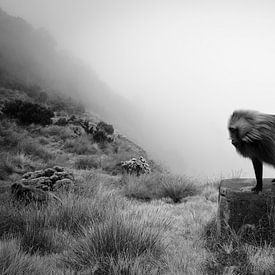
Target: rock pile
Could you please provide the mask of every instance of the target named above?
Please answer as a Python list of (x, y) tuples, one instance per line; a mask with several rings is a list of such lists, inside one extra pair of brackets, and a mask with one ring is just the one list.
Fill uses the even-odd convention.
[(151, 171), (149, 164), (147, 163), (145, 159), (142, 156), (138, 158), (140, 159), (133, 158), (127, 161), (122, 161), (121, 164), (122, 167), (125, 172), (129, 174), (135, 174), (138, 176), (141, 174), (149, 174)]
[(55, 191), (59, 189), (63, 189), (67, 190), (73, 186), (74, 181), (73, 174), (66, 171), (63, 167), (56, 166), (54, 167), (27, 173), (23, 175), (21, 180), (13, 183), (11, 187), (11, 191), (15, 199), (27, 202), (36, 201), (40, 202), (49, 200), (50, 198), (54, 198), (59, 199), (50, 191)]

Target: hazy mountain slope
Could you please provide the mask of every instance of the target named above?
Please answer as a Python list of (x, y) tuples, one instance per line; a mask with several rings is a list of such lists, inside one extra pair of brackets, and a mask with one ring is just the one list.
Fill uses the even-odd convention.
[(18, 79), (22, 82), (29, 86), (36, 85), (42, 86), (44, 90), (49, 91), (54, 90), (73, 97), (83, 102), (88, 110), (95, 112), (105, 119), (113, 123), (127, 134), (133, 135), (134, 131), (132, 126), (137, 122), (133, 119), (136, 117), (134, 109), (126, 100), (118, 95), (113, 93), (106, 84), (99, 80), (94, 72), (79, 60), (57, 49), (56, 41), (44, 30), (35, 29), (25, 21), (23, 19), (10, 16), (0, 9), (0, 80), (3, 85), (8, 82), (10, 77)]

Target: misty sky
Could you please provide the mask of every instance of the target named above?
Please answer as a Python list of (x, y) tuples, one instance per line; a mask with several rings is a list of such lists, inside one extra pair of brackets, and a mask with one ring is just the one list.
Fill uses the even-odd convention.
[[(242, 176), (253, 176), (253, 169), (249, 161), (239, 157), (228, 139), (227, 126), (228, 118), (235, 108), (253, 109), (268, 113), (275, 113), (275, 1), (250, 1), (164, 0), (12, 0), (0, 0), (0, 6), (11, 15), (22, 17), (36, 27), (44, 27), (54, 36), (61, 49), (66, 49), (86, 62), (97, 72), (98, 76), (118, 93), (135, 102), (148, 119), (148, 134), (151, 138), (145, 146), (162, 160), (165, 156), (168, 163), (175, 171), (196, 176), (230, 175), (242, 169)], [(275, 175), (273, 169), (265, 169), (265, 176)]]

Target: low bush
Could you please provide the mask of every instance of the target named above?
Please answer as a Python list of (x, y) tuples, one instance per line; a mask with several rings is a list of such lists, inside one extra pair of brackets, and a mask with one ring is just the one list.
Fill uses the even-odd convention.
[(10, 118), (17, 119), (23, 124), (27, 124), (26, 125), (34, 123), (35, 124), (40, 124), (44, 126), (52, 123), (51, 118), (54, 117), (54, 113), (45, 107), (42, 106), (38, 104), (34, 104), (30, 102), (26, 102), (19, 100), (14, 100), (16, 101), (7, 102), (2, 110), (2, 111), (6, 116)]
[(106, 133), (108, 134), (106, 135), (113, 135), (114, 131), (114, 129), (112, 125), (110, 124), (108, 124), (102, 121), (100, 121), (97, 125), (97, 127), (96, 125), (97, 130), (101, 130), (105, 132)]
[(148, 174), (140, 175), (139, 177), (131, 175), (124, 175), (122, 181), (124, 185), (124, 192), (126, 196), (141, 199), (147, 200), (165, 198), (170, 198), (176, 203), (180, 202), (183, 197), (192, 196), (198, 193), (198, 189), (197, 188), (192, 181), (186, 178), (174, 176), (169, 174), (156, 173), (152, 173)]

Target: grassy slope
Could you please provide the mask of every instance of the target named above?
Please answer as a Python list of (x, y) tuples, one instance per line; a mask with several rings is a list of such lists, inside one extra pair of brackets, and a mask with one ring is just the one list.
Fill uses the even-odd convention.
[[(233, 234), (220, 239), (215, 237), (215, 217), (217, 206), (217, 184), (206, 183), (202, 186), (196, 186), (196, 182), (165, 173), (156, 165), (151, 162), (154, 172), (150, 175), (138, 178), (131, 176), (122, 176), (117, 169), (116, 162), (141, 155), (146, 156), (144, 151), (126, 138), (118, 134), (115, 143), (104, 146), (93, 142), (91, 138), (85, 134), (76, 138), (68, 126), (53, 126), (43, 127), (33, 126), (23, 127), (4, 118), (0, 123), (0, 145), (1, 149), (0, 174), (0, 274), (66, 274), (74, 274), (75, 270), (81, 274), (253, 274), (259, 274), (264, 271), (274, 273), (274, 249), (267, 244), (261, 245), (242, 242), (239, 237)], [(68, 191), (60, 191), (57, 195), (62, 199), (62, 205), (51, 202), (42, 208), (37, 205), (23, 206), (12, 201), (9, 192), (9, 186), (25, 172), (52, 166), (56, 164), (67, 167), (75, 174), (75, 187)], [(18, 92), (9, 89), (10, 98), (19, 96)], [(0, 92), (0, 102), (8, 92)], [(26, 95), (19, 94), (25, 100), (33, 100)]]

